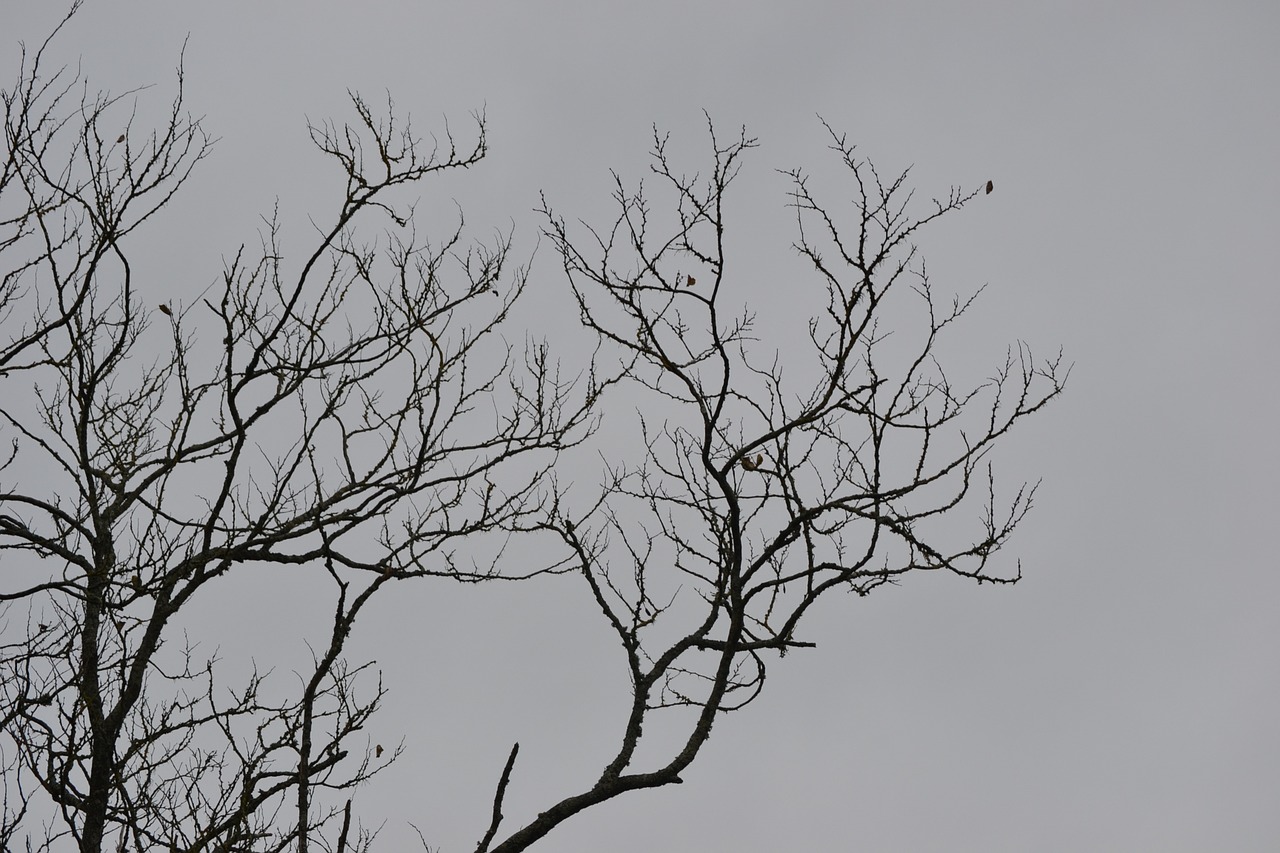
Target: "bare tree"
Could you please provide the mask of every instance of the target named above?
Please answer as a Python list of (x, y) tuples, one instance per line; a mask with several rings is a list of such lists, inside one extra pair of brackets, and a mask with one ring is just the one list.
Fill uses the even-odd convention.
[[(7, 263), (0, 289), (0, 426), (7, 450), (0, 462), (0, 588), (5, 620), (0, 654), (0, 706), (5, 794), (0, 847), (55, 848), (209, 851), (366, 848), (370, 837), (352, 831), (349, 793), (397, 755), (369, 745), (362, 730), (384, 695), (373, 666), (345, 661), (344, 650), (361, 610), (381, 591), (426, 575), (471, 581), (503, 576), (504, 564), (457, 553), (459, 539), (501, 533), (543, 517), (539, 480), (561, 450), (589, 435), (591, 391), (573, 396), (540, 343), (515, 351), (496, 334), (525, 286), (527, 269), (512, 266), (510, 237), (471, 245), (459, 227), (439, 244), (422, 240), (397, 189), (480, 161), (487, 149), (483, 114), (465, 146), (448, 133), (428, 146), (394, 116), (353, 95), (354, 123), (311, 127), (312, 141), (345, 176), (345, 192), (305, 254), (291, 262), (280, 248), (278, 220), (269, 219), (259, 247), (239, 249), (214, 285), (190, 304), (150, 296), (131, 271), (134, 234), (170, 201), (212, 145), (199, 120), (184, 112), (181, 67), (175, 96), (157, 130), (144, 129), (136, 94), (97, 94), (66, 68), (45, 74), (47, 43), (24, 58), (16, 87), (4, 92), (4, 163), (0, 178), (0, 249)], [(331, 624), (293, 690), (257, 674), (224, 684), (216, 661), (182, 642), (184, 622), (215, 579), (274, 566), (311, 566), (316, 589), (330, 588)], [(381, 217), (384, 233), (362, 236)]]
[[(541, 213), (597, 357), (581, 374), (563, 378), (544, 343), (516, 351), (501, 338), (530, 272), (512, 263), (510, 235), (486, 245), (467, 241), (461, 223), (439, 243), (419, 238), (404, 190), (442, 171), (471, 168), (488, 153), (483, 114), (465, 145), (448, 132), (428, 146), (395, 114), (352, 94), (353, 122), (312, 126), (312, 140), (346, 180), (342, 198), (301, 256), (285, 257), (278, 216), (267, 219), (259, 247), (239, 249), (213, 285), (189, 303), (151, 297), (130, 266), (138, 230), (165, 207), (212, 145), (199, 120), (184, 112), (181, 66), (174, 100), (153, 132), (140, 117), (138, 93), (97, 94), (69, 70), (44, 71), (49, 42), (24, 58), (16, 87), (4, 92), (4, 148), (0, 177), (0, 432), (0, 769), (3, 773), (0, 847), (199, 851), (360, 850), (374, 842), (352, 814), (353, 791), (399, 755), (363, 737), (385, 694), (375, 664), (345, 657), (357, 619), (376, 595), (428, 577), (468, 582), (570, 572), (587, 585), (631, 681), (631, 699), (614, 754), (583, 788), (503, 835), (505, 792), (519, 780), (516, 745), (500, 773), (478, 852), (527, 850), (568, 818), (628, 791), (677, 783), (709, 738), (715, 720), (758, 697), (771, 661), (806, 645), (802, 622), (820, 596), (838, 589), (864, 594), (915, 571), (944, 571), (980, 582), (1014, 583), (1022, 573), (991, 563), (1033, 504), (1034, 485), (998, 493), (989, 457), (999, 439), (1062, 392), (1067, 370), (1018, 344), (984, 381), (954, 384), (943, 366), (942, 342), (977, 297), (938, 299), (914, 244), (921, 228), (973, 201), (990, 183), (917, 206), (903, 172), (888, 180), (827, 127), (855, 201), (847, 211), (830, 207), (800, 170), (788, 171), (801, 267), (792, 288), (816, 297), (804, 340), (759, 323), (739, 283), (751, 273), (731, 259), (729, 189), (755, 140), (712, 136), (709, 176), (687, 178), (654, 131), (656, 197), (615, 177), (616, 218), (606, 226), (568, 225), (544, 200)], [(328, 626), (294, 685), (255, 670), (238, 679), (184, 638), (185, 623), (218, 578), (276, 567), (308, 568), (313, 589), (327, 591)], [(566, 494), (553, 478), (564, 453), (594, 436), (598, 410), (635, 428), (642, 451), (633, 459), (610, 456), (596, 495)], [(513, 536), (554, 541), (558, 554), (532, 567), (503, 556)], [(684, 727), (678, 741), (643, 738), (662, 717)]]
[[(522, 851), (572, 815), (631, 790), (676, 784), (709, 738), (715, 719), (750, 703), (762, 690), (769, 659), (812, 644), (801, 639), (802, 619), (821, 595), (840, 588), (863, 595), (914, 571), (944, 571), (980, 582), (1012, 583), (1022, 575), (994, 573), (991, 562), (1031, 507), (1036, 487), (1023, 485), (1001, 502), (987, 458), (999, 438), (1062, 392), (1066, 374), (1058, 359), (1039, 364), (1020, 343), (988, 379), (971, 388), (955, 386), (935, 355), (942, 339), (977, 296), (939, 304), (913, 241), (921, 228), (973, 200), (984, 189), (956, 190), (915, 214), (906, 171), (887, 181), (838, 134), (826, 127), (853, 189), (853, 208), (843, 215), (819, 199), (801, 170), (788, 171), (797, 235), (794, 243), (821, 306), (807, 327), (807, 347), (769, 348), (737, 285), (751, 273), (727, 258), (728, 190), (754, 141), (744, 131), (726, 145), (708, 120), (713, 151), (707, 179), (689, 178), (673, 166), (666, 137), (654, 133), (652, 170), (663, 193), (657, 200), (615, 178), (616, 218), (606, 227), (572, 229), (543, 202), (548, 232), (559, 251), (584, 325), (617, 358), (641, 428), (643, 460), (609, 465), (598, 499), (553, 524), (618, 641), (633, 693), (617, 748), (595, 782), (550, 807), (490, 849), (488, 835), (478, 850)], [(664, 713), (683, 723), (683, 739), (660, 741), (638, 760), (643, 731)], [(887, 331), (910, 332), (896, 317), (902, 295), (921, 309), (915, 343), (890, 347)], [(954, 517), (976, 502), (976, 525), (958, 537)], [(498, 788), (495, 819), (510, 775), (510, 763)], [(807, 355), (811, 381), (783, 379), (803, 374)], [(802, 275), (788, 289), (803, 290)]]

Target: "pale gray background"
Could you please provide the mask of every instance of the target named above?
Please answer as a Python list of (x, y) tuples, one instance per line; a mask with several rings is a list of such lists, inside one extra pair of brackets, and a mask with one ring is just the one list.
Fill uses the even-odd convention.
[[(465, 134), (467, 111), (487, 104), (493, 155), (476, 172), (423, 191), (433, 204), (457, 197), (482, 235), (514, 223), (525, 254), (536, 244), (535, 193), (542, 187), (565, 214), (597, 216), (606, 209), (609, 166), (636, 178), (644, 171), (651, 122), (671, 131), (687, 163), (704, 154), (703, 107), (728, 131), (744, 122), (763, 144), (746, 162), (735, 226), (761, 254), (740, 260), (744, 288), (773, 294), (790, 262), (780, 166), (826, 167), (818, 112), (890, 171), (913, 163), (924, 195), (993, 178), (997, 191), (920, 238), (937, 287), (947, 293), (992, 285), (961, 336), (986, 365), (1017, 337), (1047, 355), (1061, 344), (1076, 365), (1066, 397), (1016, 435), (998, 459), (1007, 478), (1045, 476), (1038, 506), (1007, 555), (1024, 562), (1025, 582), (997, 590), (939, 577), (914, 579), (866, 599), (838, 596), (818, 611), (806, 635), (820, 646), (776, 665), (759, 704), (722, 722), (683, 786), (633, 795), (576, 819), (542, 843), (546, 851), (990, 851), (1275, 850), (1280, 843), (1280, 569), (1276, 556), (1276, 275), (1280, 229), (1279, 8), (1274, 3), (362, 2), (91, 0), (53, 53), (112, 91), (156, 82), (144, 103), (162, 105), (185, 36), (189, 106), (221, 140), (168, 217), (150, 231), (156, 250), (139, 261), (144, 291), (191, 301), (280, 197), (288, 247), (306, 243), (305, 214), (332, 211), (334, 175), (308, 145), (303, 118), (345, 117), (345, 89), (392, 94), (425, 133), (447, 116)], [(403, 736), (407, 755), (365, 793), (365, 815), (386, 822), (383, 849), (409, 849), (408, 819), (447, 851), (471, 850), (487, 819), (492, 785), (513, 739), (523, 743), (507, 813), (515, 821), (592, 781), (619, 725), (621, 674), (607, 636), (581, 592), (567, 579), (535, 588), (418, 587), (364, 623), (365, 651), (381, 661), (393, 694), (373, 737), (388, 744)], [(226, 602), (244, 621), (223, 649), (271, 660), (298, 641), (277, 631), (279, 599), (228, 587)], [(16, 40), (41, 41), (58, 13), (48, 0), (6, 0), (0, 7), (0, 67), (6, 87), (16, 71)], [(534, 304), (564, 286), (545, 242), (535, 264)]]

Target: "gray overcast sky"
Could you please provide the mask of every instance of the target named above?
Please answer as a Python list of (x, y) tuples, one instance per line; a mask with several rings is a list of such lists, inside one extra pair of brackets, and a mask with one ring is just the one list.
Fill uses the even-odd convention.
[[(936, 286), (945, 292), (991, 287), (960, 335), (987, 364), (1017, 338), (1048, 354), (1061, 345), (1076, 366), (1065, 398), (1018, 432), (998, 459), (1007, 479), (1045, 477), (1037, 507), (1008, 553), (1023, 559), (1025, 582), (996, 590), (938, 576), (824, 604), (806, 634), (820, 646), (775, 665), (762, 700), (723, 722), (682, 786), (630, 796), (570, 822), (537, 849), (568, 851), (989, 851), (1276, 850), (1280, 839), (1280, 562), (1269, 543), (1277, 531), (1276, 399), (1280, 153), (1280, 6), (1266, 2), (641, 2), (302, 2), (91, 0), (60, 41), (53, 58), (82, 66), (92, 84), (117, 91), (154, 82), (156, 105), (168, 96), (184, 37), (189, 106), (220, 141), (154, 235), (141, 287), (191, 301), (276, 200), (301, 245), (308, 215), (330, 211), (337, 183), (306, 140), (305, 117), (346, 119), (345, 90), (391, 94), (424, 132), (487, 107), (493, 154), (481, 168), (446, 184), (481, 232), (513, 223), (526, 253), (535, 245), (537, 190), (568, 215), (598, 216), (607, 203), (609, 167), (636, 178), (646, 169), (650, 124), (669, 130), (690, 163), (705, 151), (704, 107), (725, 130), (743, 124), (762, 142), (746, 163), (739, 232), (764, 248), (742, 270), (787, 270), (790, 233), (775, 233), (785, 185), (772, 168), (827, 165), (818, 113), (889, 171), (913, 164), (922, 195), (993, 178), (997, 191), (920, 238)], [(513, 739), (523, 744), (507, 814), (516, 821), (596, 777), (600, 752), (619, 728), (617, 668), (600, 625), (562, 610), (586, 603), (553, 584), (536, 589), (435, 588), (387, 605), (368, 637), (394, 693), (379, 725), (404, 738), (408, 754), (372, 786), (364, 803), (371, 819), (386, 819), (385, 849), (408, 849), (410, 819), (447, 852), (471, 849), (486, 820), (493, 783)], [(16, 72), (16, 39), (38, 44), (58, 16), (49, 0), (6, 0), (0, 10), (3, 86)], [(537, 288), (563, 287), (545, 244), (534, 267)], [(783, 284), (763, 274), (742, 284), (767, 298)], [(271, 642), (269, 600), (256, 611)]]

